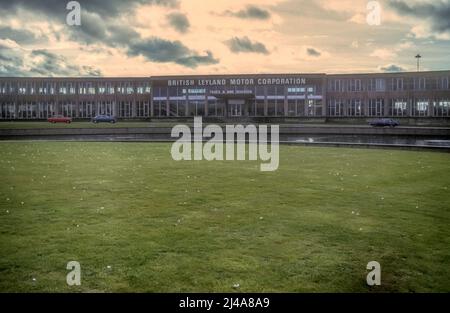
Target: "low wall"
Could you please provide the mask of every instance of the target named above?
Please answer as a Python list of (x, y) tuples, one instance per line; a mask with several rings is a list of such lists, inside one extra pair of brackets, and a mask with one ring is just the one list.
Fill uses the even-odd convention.
[[(376, 128), (365, 126), (304, 126), (280, 125), (280, 134), (289, 135), (375, 135), (398, 136), (429, 136), (450, 137), (450, 128), (434, 127), (409, 127), (387, 128)], [(172, 130), (170, 127), (147, 127), (143, 128), (52, 128), (30, 129), (0, 129), (0, 138), (10, 137), (55, 136), (60, 136), (81, 135), (85, 136), (94, 135), (122, 135), (139, 134), (170, 135)]]

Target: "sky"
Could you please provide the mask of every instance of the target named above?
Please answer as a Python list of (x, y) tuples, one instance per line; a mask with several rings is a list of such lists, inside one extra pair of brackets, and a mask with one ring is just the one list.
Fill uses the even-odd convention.
[(67, 15), (75, 12), (66, 6), (71, 1), (57, 0), (0, 0), (0, 76), (37, 77), (76, 77), (80, 76), (127, 77), (144, 77), (162, 75), (207, 74), (311, 73), (359, 73), (415, 71), (417, 66), (415, 56), (421, 54), (421, 70), (450, 70), (450, 0), (235, 0), (79, 0), (81, 25), (67, 25)]

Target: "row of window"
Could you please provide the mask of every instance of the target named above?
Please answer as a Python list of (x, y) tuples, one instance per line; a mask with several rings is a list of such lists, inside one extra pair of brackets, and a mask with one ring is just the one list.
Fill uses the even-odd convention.
[(449, 81), (449, 77), (429, 78), (420, 77), (422, 78), (392, 78), (388, 79), (380, 78), (361, 80), (363, 79), (329, 79), (328, 84), (328, 91), (335, 92), (350, 92), (371, 91), (378, 92), (412, 90), (446, 90), (450, 89)]
[[(88, 101), (84, 101), (77, 104), (70, 102), (60, 102), (57, 104), (52, 102), (42, 103), (31, 102), (21, 103), (14, 105), (14, 103), (0, 103), (0, 119), (44, 119), (56, 115), (62, 115), (75, 118), (91, 118), (99, 114), (115, 115), (122, 118), (142, 117), (141, 118), (153, 116), (158, 117), (166, 117), (205, 116), (207, 111), (209, 116), (224, 116), (226, 112), (230, 116), (241, 116), (245, 115), (254, 116), (285, 116), (285, 108), (284, 101), (272, 100), (265, 103), (264, 100), (254, 100), (246, 106), (240, 105), (228, 105), (228, 113), (226, 110), (225, 102), (221, 101), (170, 101), (168, 105), (166, 101), (157, 101), (153, 103), (153, 112), (151, 112), (151, 106), (149, 102), (143, 101), (137, 101), (135, 105), (132, 102), (124, 101), (119, 102), (116, 107), (113, 101), (92, 102)], [(322, 105), (321, 101), (308, 100), (309, 101), (295, 101), (289, 101), (289, 109), (287, 114), (290, 116), (322, 116)]]
[(111, 83), (102, 84), (88, 83), (31, 83), (26, 83), (0, 82), (0, 94), (38, 95), (74, 95), (78, 94), (83, 95), (110, 94), (108, 95), (117, 94), (151, 94), (151, 88), (149, 83), (136, 86), (129, 84), (120, 84), (116, 86)]
[(0, 103), (0, 118), (5, 119), (43, 119), (57, 115), (63, 115), (67, 117), (80, 118), (91, 118), (97, 115), (114, 115), (123, 118), (133, 117), (144, 118), (150, 116), (150, 103), (147, 101), (137, 101), (134, 106), (132, 102), (124, 101), (119, 102), (115, 112), (114, 103), (110, 101), (96, 102), (83, 101), (76, 105), (75, 103), (67, 102), (61, 102), (57, 104), (51, 102), (45, 103), (37, 103), (33, 102), (21, 103), (17, 106), (12, 103)]
[(230, 104), (225, 107), (225, 102), (220, 100), (198, 101), (155, 101), (152, 107), (149, 101), (138, 101), (134, 103), (130, 101), (120, 101), (116, 104), (112, 101), (91, 102), (85, 101), (74, 103), (65, 101), (40, 103), (35, 102), (7, 103), (0, 103), (0, 119), (23, 119), (44, 118), (61, 114), (65, 116), (77, 118), (90, 118), (99, 114), (115, 115), (122, 118), (144, 117), (164, 117), (205, 116), (207, 111), (209, 116), (222, 116), (226, 113), (230, 116), (268, 116), (272, 117), (295, 116), (321, 116), (325, 114), (330, 117), (337, 116), (425, 116), (450, 117), (450, 99), (445, 99), (434, 101), (423, 99), (414, 101), (403, 99), (370, 99), (366, 101), (359, 99), (344, 100), (336, 99), (329, 99), (327, 105), (326, 112), (322, 112), (323, 105), (321, 100), (289, 99), (287, 103), (283, 100), (252, 100), (247, 105), (241, 104)]
[(328, 116), (392, 116), (396, 117), (409, 116), (427, 116), (446, 117), (450, 116), (450, 100), (431, 101), (426, 99), (422, 99), (414, 101), (410, 101), (403, 99), (390, 99), (388, 102), (383, 99), (370, 99), (369, 101), (365, 102), (360, 99), (343, 100), (337, 99), (330, 99), (327, 106)]
[(208, 111), (208, 116), (217, 117), (225, 116), (225, 112), (229, 116), (234, 117), (238, 117), (246, 115), (253, 117), (260, 117), (267, 116), (272, 117), (297, 116), (322, 116), (322, 101), (318, 100), (288, 100), (288, 112), (285, 112), (285, 105), (284, 100), (268, 100), (267, 103), (263, 100), (252, 100), (248, 105), (240, 104), (230, 104), (226, 106), (224, 101), (209, 100), (207, 101), (179, 101), (173, 100), (168, 103), (165, 101), (155, 101), (153, 107), (153, 116), (158, 117), (166, 117), (205, 116)]

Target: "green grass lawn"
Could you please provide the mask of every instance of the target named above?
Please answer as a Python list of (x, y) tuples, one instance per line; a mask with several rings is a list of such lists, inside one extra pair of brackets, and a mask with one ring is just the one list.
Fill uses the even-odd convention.
[[(259, 172), (259, 162), (175, 162), (170, 158), (170, 144), (100, 143), (14, 143), (0, 142), (0, 291), (89, 292), (342, 292), (450, 292), (450, 154), (378, 150), (359, 150), (281, 146), (280, 151), (280, 169), (274, 173)], [(81, 287), (68, 287), (66, 283), (66, 264), (73, 259), (81, 263), (82, 283)], [(382, 265), (382, 286), (373, 288), (366, 285), (366, 264), (376, 260)]]

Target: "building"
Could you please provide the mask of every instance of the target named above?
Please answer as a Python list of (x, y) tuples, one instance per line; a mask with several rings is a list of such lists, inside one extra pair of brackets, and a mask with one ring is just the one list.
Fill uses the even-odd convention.
[(239, 75), (183, 76), (162, 76), (143, 78), (0, 78), (0, 120), (21, 120), (44, 119), (54, 115), (60, 115), (80, 119), (88, 119), (100, 114), (107, 114), (126, 119), (139, 118), (183, 118), (197, 116), (216, 118), (263, 118), (267, 119), (318, 118), (370, 118), (374, 117), (443, 118), (450, 118), (450, 71), (427, 72), (329, 75), (325, 74), (283, 74)]

